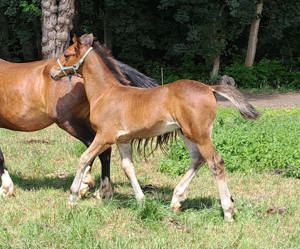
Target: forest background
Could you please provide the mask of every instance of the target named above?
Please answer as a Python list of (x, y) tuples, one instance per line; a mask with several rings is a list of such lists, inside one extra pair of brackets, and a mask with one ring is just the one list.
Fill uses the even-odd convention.
[(300, 89), (300, 2), (296, 0), (287, 1), (273, 0), (256, 1), (250, 0), (132, 0), (81, 1), (77, 0), (0, 0), (0, 58), (16, 62), (27, 62), (56, 56), (62, 52), (70, 42), (72, 33), (81, 34), (91, 32), (102, 42), (111, 49), (115, 57), (132, 66), (163, 83), (167, 83), (180, 78), (187, 78), (205, 81), (218, 78), (221, 74), (228, 74), (234, 78), (239, 87), (247, 88), (276, 89)]

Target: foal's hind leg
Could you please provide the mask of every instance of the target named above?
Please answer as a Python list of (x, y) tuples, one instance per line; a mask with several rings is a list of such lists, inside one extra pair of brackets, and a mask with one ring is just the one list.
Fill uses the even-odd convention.
[(177, 186), (175, 187), (171, 203), (171, 209), (175, 212), (180, 211), (181, 205), (182, 202), (186, 199), (186, 195), (185, 192), (200, 166), (202, 165), (204, 161), (199, 151), (199, 150), (195, 144), (185, 137), (183, 137), (186, 146), (189, 151), (191, 158), (191, 165), (190, 167)]
[(5, 170), (5, 165), (3, 153), (2, 152), (0, 147), (0, 169), (1, 183), (0, 192), (0, 196), (4, 196), (4, 197), (8, 196), (12, 196), (14, 193), (14, 185), (12, 180), (7, 170), (6, 168)]
[(225, 174), (224, 161), (215, 149), (214, 145), (213, 145), (211, 140), (210, 137), (206, 137), (208, 138), (202, 140), (198, 147), (202, 155), (207, 162), (209, 167), (211, 170), (215, 178), (217, 185), (221, 202), (221, 204), (224, 214), (224, 219), (227, 221), (233, 221), (233, 217), (235, 210), (233, 200), (230, 193), (227, 183), (226, 177)]
[(132, 162), (132, 148), (131, 144), (118, 144), (118, 147), (120, 154), (122, 162), (122, 167), (125, 172), (126, 175), (131, 182), (131, 184), (134, 190), (135, 196), (138, 201), (140, 201), (144, 199), (144, 195), (136, 177), (133, 163)]

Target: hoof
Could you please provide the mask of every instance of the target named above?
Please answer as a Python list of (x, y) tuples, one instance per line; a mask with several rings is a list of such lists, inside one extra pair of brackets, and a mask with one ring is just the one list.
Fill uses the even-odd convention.
[(143, 194), (142, 196), (138, 196), (138, 198), (136, 195), (136, 200), (138, 204), (140, 207), (144, 207), (145, 205), (145, 197)]
[(70, 208), (74, 208), (76, 206), (77, 202), (77, 196), (73, 194), (72, 193), (69, 197), (68, 201), (68, 205)]
[(89, 191), (91, 188), (91, 186), (89, 184), (83, 183), (80, 185), (79, 194), (79, 198), (83, 198)]
[(0, 197), (5, 197), (3, 198), (9, 197), (13, 197), (15, 196), (14, 191), (14, 190), (13, 186), (9, 186), (11, 187), (1, 187), (0, 190)]
[(91, 174), (89, 171), (88, 173), (86, 173), (82, 182), (80, 186), (79, 192), (79, 196), (80, 198), (85, 196), (88, 191), (95, 186), (95, 179)]
[(100, 195), (100, 190), (96, 190), (98, 191), (95, 191), (93, 195), (94, 197), (95, 198), (99, 200), (102, 200), (101, 193)]
[(233, 218), (236, 213), (237, 213), (237, 209), (236, 208), (232, 208), (228, 211), (224, 212), (224, 218), (225, 222), (234, 222), (234, 218)]
[(224, 221), (230, 223), (234, 222), (234, 219), (231, 217), (224, 217)]
[(177, 205), (173, 205), (172, 207), (171, 205), (171, 209), (173, 213), (178, 213), (182, 211), (182, 207)]
[(100, 185), (99, 190), (96, 191), (94, 195), (96, 199), (108, 199), (112, 197), (113, 195), (113, 187), (109, 178), (106, 178), (102, 180)]
[(0, 196), (5, 197), (14, 196), (14, 185), (12, 180), (7, 170), (4, 170), (4, 172), (1, 176), (2, 187), (1, 185), (0, 190)]

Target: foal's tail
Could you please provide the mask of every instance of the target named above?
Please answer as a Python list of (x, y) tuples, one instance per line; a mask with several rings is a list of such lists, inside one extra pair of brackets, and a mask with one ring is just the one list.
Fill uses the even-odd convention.
[(218, 94), (222, 96), (231, 101), (233, 105), (237, 108), (243, 117), (250, 119), (257, 119), (260, 115), (260, 113), (249, 103), (247, 101), (241, 92), (240, 92), (234, 87), (230, 85), (216, 85), (211, 87), (213, 91), (213, 92)]

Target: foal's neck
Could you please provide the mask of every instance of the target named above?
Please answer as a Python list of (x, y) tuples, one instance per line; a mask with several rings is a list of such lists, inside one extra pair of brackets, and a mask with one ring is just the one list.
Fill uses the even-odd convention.
[(115, 77), (110, 71), (106, 65), (102, 60), (96, 53), (95, 51), (92, 51), (86, 59), (83, 65), (82, 75), (83, 75), (86, 94), (90, 102), (94, 99), (98, 99), (101, 95), (107, 93), (105, 92), (113, 87), (117, 87), (121, 85), (120, 84)]

